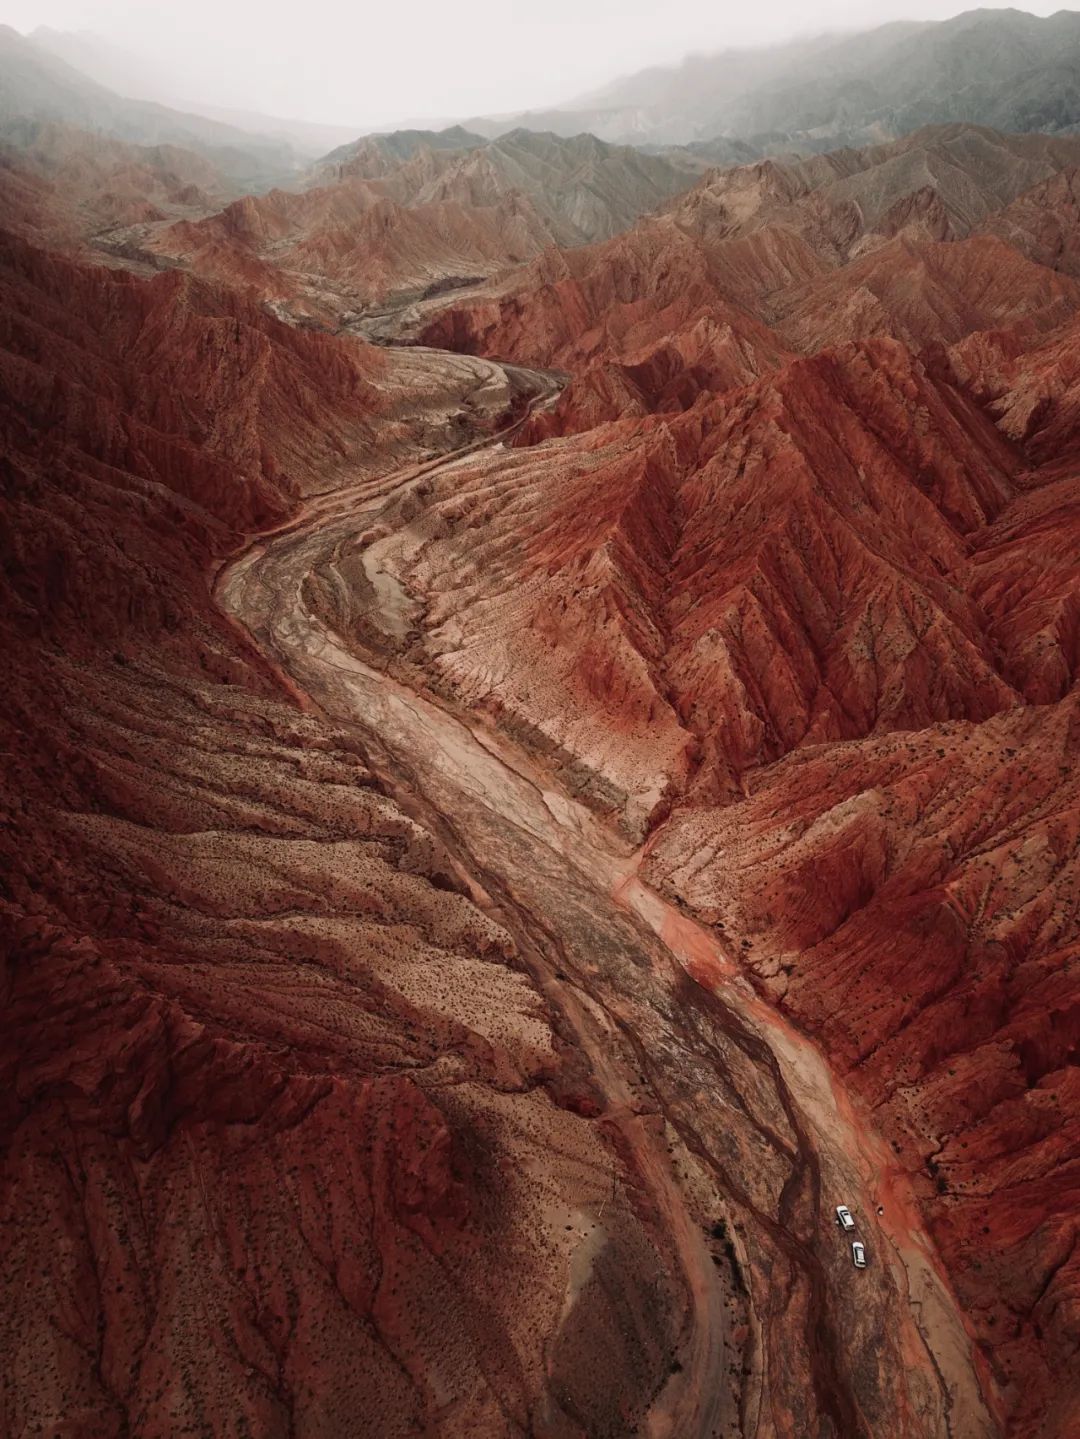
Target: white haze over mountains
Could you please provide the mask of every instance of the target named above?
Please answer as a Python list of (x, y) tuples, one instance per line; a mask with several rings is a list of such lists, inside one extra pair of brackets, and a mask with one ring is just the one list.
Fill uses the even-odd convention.
[[(765, 0), (755, 5), (689, 0), (666, 6), (651, 0), (475, 0), (459, 6), (440, 0), (304, 0), (185, 0), (168, 5), (146, 0), (0, 0), (0, 21), (28, 34), (43, 26), (55, 32), (49, 48), (121, 94), (195, 108), (242, 125), (244, 111), (317, 123), (316, 149), (359, 131), (408, 121), (445, 120), (559, 106), (645, 67), (676, 63), (688, 54), (763, 45), (823, 31), (865, 30), (894, 19), (939, 20), (966, 8), (950, 0), (821, 0), (809, 10), (804, 0)], [(1028, 1), (1026, 11), (1048, 16), (1061, 5)]]

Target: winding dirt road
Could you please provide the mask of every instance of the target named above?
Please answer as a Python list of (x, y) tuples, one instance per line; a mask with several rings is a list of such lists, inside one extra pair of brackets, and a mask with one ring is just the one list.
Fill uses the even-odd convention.
[[(287, 527), (257, 538), (217, 577), (217, 602), (274, 665), (297, 697), (359, 733), (376, 770), (402, 807), (441, 837), (477, 901), (510, 930), (563, 1035), (585, 1055), (603, 1104), (599, 1124), (616, 1137), (677, 1247), (693, 1314), (677, 1370), (655, 1400), (647, 1429), (658, 1437), (803, 1435), (980, 1439), (1000, 1432), (981, 1390), (977, 1358), (892, 1154), (851, 1106), (818, 1050), (758, 998), (714, 936), (640, 881), (637, 854), (509, 738), (390, 677), (353, 639), (334, 631), (312, 599), (311, 579), (341, 585), (338, 562), (364, 532), (401, 523), (401, 495), (412, 488), (422, 509), (424, 475), (463, 463), (463, 455), (503, 444), (520, 419), (506, 430), (419, 467), (316, 496)], [(529, 400), (525, 410), (550, 401), (559, 388), (551, 376), (475, 361)], [(840, 1201), (852, 1206), (872, 1261), (858, 1273), (830, 1215)], [(388, 634), (395, 626), (395, 578), (368, 572), (371, 594)], [(413, 350), (410, 363), (431, 365), (434, 377), (450, 357)]]

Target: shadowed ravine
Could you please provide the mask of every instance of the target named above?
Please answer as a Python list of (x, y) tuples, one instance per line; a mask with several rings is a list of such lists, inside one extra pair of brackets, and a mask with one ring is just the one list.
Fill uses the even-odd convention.
[[(376, 772), (400, 806), (442, 839), (477, 902), (509, 930), (562, 1035), (586, 1059), (599, 1111), (595, 1122), (612, 1139), (676, 1249), (690, 1303), (677, 1366), (652, 1403), (647, 1432), (677, 1439), (722, 1435), (987, 1436), (999, 1431), (980, 1390), (972, 1347), (891, 1153), (847, 1102), (819, 1052), (756, 995), (716, 938), (638, 879), (638, 854), (511, 740), (390, 676), (355, 638), (335, 632), (313, 597), (312, 576), (331, 585), (341, 548), (364, 532), (401, 523), (402, 494), (418, 486), (413, 509), (423, 504), (422, 477), (507, 438), (508, 430), (424, 466), (317, 496), (284, 529), (257, 537), (217, 577), (219, 606), (277, 668), (299, 702), (357, 730)], [(872, 1263), (858, 1274), (830, 1216), (839, 1201), (855, 1208)], [(548, 375), (517, 369), (513, 377), (532, 410), (558, 392)], [(372, 583), (377, 604), (393, 609), (393, 584)], [(439, 351), (411, 352), (439, 365)]]

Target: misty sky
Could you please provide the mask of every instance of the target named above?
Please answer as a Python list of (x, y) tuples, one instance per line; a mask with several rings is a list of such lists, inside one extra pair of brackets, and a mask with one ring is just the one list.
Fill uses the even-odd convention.
[[(286, 0), (179, 0), (167, 6), (152, 0), (0, 0), (0, 20), (27, 34), (39, 25), (94, 32), (133, 56), (144, 96), (231, 107), (364, 128), (415, 117), (455, 117), (512, 111), (560, 103), (623, 74), (697, 53), (766, 42), (812, 31), (867, 28), (895, 18), (940, 19), (974, 6), (947, 0), (820, 0), (811, 8), (802, 0), (760, 0), (735, 4), (706, 0), (441, 0)], [(1062, 8), (1060, 0), (1030, 0), (1021, 7), (1044, 16)]]

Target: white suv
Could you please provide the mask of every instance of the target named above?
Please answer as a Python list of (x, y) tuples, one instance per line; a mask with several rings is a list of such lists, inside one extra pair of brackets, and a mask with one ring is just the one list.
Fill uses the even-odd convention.
[(852, 1231), (855, 1227), (855, 1222), (848, 1206), (841, 1205), (836, 1208), (836, 1219), (840, 1228), (845, 1231)]

